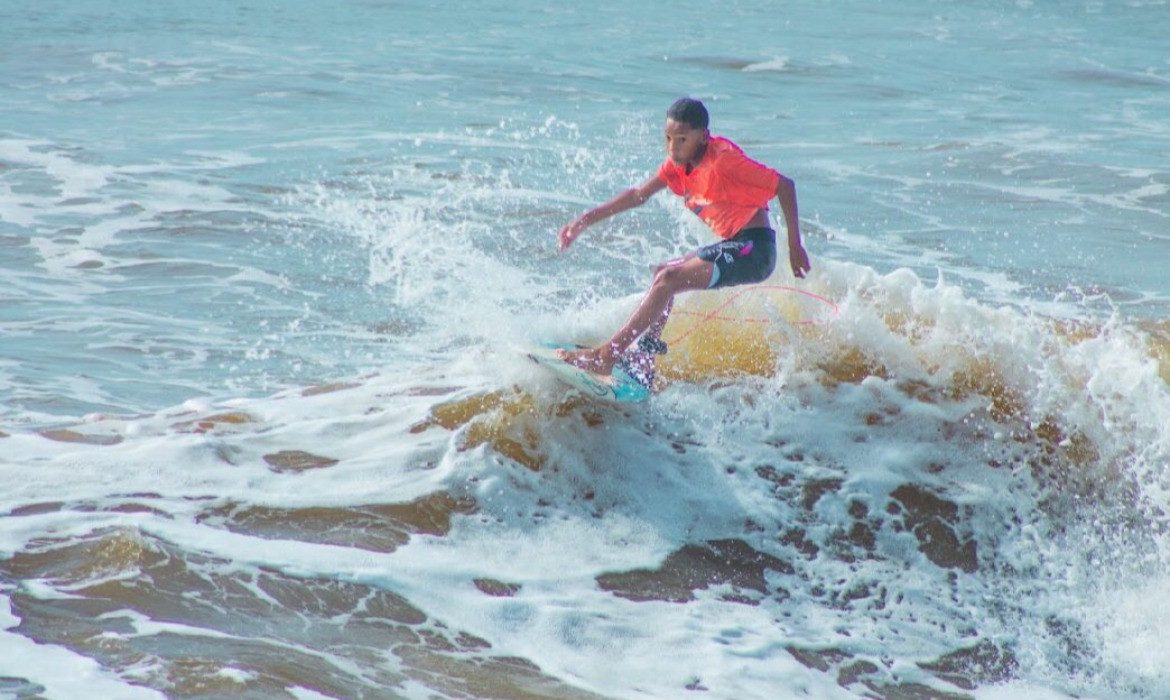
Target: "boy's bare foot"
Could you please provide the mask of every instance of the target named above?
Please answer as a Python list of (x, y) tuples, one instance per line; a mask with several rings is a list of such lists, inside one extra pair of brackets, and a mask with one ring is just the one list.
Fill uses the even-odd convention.
[(604, 345), (598, 348), (589, 348), (572, 351), (563, 349), (558, 351), (558, 356), (564, 361), (578, 368), (605, 376), (609, 375), (617, 361), (618, 357), (611, 349)]

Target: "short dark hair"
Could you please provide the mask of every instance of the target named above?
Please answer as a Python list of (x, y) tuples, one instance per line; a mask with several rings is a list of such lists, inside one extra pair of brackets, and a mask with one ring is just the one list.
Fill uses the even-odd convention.
[(675, 121), (686, 124), (697, 129), (707, 129), (709, 124), (709, 113), (701, 101), (690, 97), (684, 97), (675, 101), (667, 111), (667, 117)]

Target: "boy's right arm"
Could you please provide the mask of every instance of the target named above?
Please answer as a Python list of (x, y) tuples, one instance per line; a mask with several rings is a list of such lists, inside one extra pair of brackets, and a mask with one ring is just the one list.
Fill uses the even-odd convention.
[(655, 175), (640, 185), (623, 191), (610, 200), (582, 214), (569, 224), (562, 228), (558, 235), (559, 251), (565, 251), (588, 226), (621, 212), (641, 205), (652, 196), (666, 187), (665, 183)]

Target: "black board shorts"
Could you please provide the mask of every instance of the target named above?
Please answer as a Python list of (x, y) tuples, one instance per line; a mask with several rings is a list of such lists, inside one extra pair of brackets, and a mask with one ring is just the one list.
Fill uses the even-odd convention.
[(715, 270), (708, 288), (712, 289), (760, 282), (768, 278), (775, 268), (777, 255), (775, 233), (770, 227), (756, 227), (742, 230), (733, 237), (698, 249), (694, 252), (701, 259), (715, 264)]

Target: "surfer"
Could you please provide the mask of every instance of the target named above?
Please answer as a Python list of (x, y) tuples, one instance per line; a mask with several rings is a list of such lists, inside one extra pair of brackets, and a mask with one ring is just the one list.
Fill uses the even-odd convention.
[(640, 349), (647, 354), (663, 354), (667, 349), (659, 337), (672, 308), (674, 296), (681, 292), (756, 283), (769, 277), (776, 264), (776, 237), (768, 218), (768, 200), (777, 198), (785, 220), (790, 266), (795, 277), (802, 278), (812, 269), (801, 241), (794, 181), (747, 156), (738, 145), (723, 137), (709, 134), (709, 114), (701, 101), (686, 96), (674, 102), (666, 113), (665, 136), (667, 156), (653, 177), (584, 213), (558, 232), (559, 250), (563, 252), (592, 224), (642, 204), (665, 187), (683, 198), (685, 203), (721, 240), (659, 265), (649, 290), (625, 324), (606, 342), (595, 348), (561, 352), (562, 359), (578, 367), (607, 376), (629, 346), (641, 336)]

